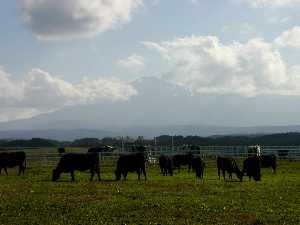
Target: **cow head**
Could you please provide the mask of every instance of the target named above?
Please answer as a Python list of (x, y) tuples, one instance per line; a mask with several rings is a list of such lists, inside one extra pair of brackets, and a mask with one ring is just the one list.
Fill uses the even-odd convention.
[(121, 178), (121, 172), (117, 170), (115, 170), (116, 181), (117, 180), (118, 182)]
[(60, 172), (56, 169), (54, 169), (52, 173), (52, 181), (57, 181), (58, 180), (60, 176)]

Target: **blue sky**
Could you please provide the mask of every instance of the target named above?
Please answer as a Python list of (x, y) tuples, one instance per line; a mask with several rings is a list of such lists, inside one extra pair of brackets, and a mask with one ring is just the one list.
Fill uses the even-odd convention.
[[(232, 94), (230, 90), (235, 89), (234, 94), (250, 97), (262, 94), (298, 95), (300, 89), (297, 84), (299, 68), (298, 63), (300, 45), (296, 35), (300, 36), (299, 19), (300, 0), (223, 0), (195, 0), (114, 0), (111, 4), (106, 0), (76, 1), (66, 0), (61, 1), (47, 0), (13, 0), (1, 2), (0, 13), (1, 26), (0, 45), (0, 63), (2, 74), (2, 90), (0, 85), (0, 92), (7, 93), (15, 87), (22, 89), (18, 96), (10, 93), (0, 99), (6, 109), (0, 110), (0, 120), (9, 120), (26, 117), (58, 109), (67, 105), (80, 104), (104, 98), (116, 98), (126, 92), (122, 88), (129, 88), (127, 97), (137, 94), (129, 87), (127, 82), (145, 76), (157, 76), (182, 86), (197, 94), (217, 93)], [(46, 107), (31, 96), (38, 94), (37, 89), (49, 93), (48, 98), (51, 98), (54, 84), (58, 85), (61, 92), (56, 91), (54, 96), (66, 100), (58, 104), (52, 104), (57, 100), (52, 100), (50, 105)], [(116, 92), (111, 96), (98, 94), (107, 91), (93, 86), (93, 92), (79, 93), (78, 87), (89, 89), (97, 82), (108, 84)], [(21, 112), (9, 117), (11, 109), (17, 109)], [(233, 65), (241, 70), (232, 70)], [(76, 10), (75, 6), (81, 7), (81, 11)], [(250, 54), (248, 58), (240, 54)], [(227, 74), (226, 79), (220, 74)], [(208, 37), (215, 36), (217, 40)], [(278, 76), (273, 71), (279, 71)]]

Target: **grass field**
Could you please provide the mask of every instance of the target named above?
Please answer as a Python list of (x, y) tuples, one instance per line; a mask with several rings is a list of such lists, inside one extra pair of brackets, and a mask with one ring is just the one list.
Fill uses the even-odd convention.
[(272, 175), (270, 170), (265, 168), (262, 172), (263, 176), (261, 182), (249, 182), (247, 177), (242, 183), (236, 181), (230, 182), (218, 181), (216, 170), (213, 165), (206, 168), (204, 181), (197, 180), (194, 174), (184, 171), (171, 177), (164, 177), (160, 175), (157, 167), (148, 168), (148, 181), (138, 182), (136, 174), (130, 174), (127, 181), (113, 182), (113, 168), (104, 170), (101, 176), (103, 181), (99, 182), (95, 181), (89, 182), (89, 174), (76, 172), (76, 182), (70, 182), (69, 174), (63, 175), (59, 182), (54, 183), (50, 181), (52, 168), (40, 168), (31, 164), (31, 168), (27, 170), (25, 176), (18, 177), (14, 169), (9, 170), (9, 176), (0, 175), (0, 224), (73, 224), (111, 224), (115, 225), (128, 224), (160, 224), (164, 225), (171, 224), (238, 224), (243, 225), (282, 224), (295, 225), (300, 224), (300, 162), (280, 162), (277, 175)]

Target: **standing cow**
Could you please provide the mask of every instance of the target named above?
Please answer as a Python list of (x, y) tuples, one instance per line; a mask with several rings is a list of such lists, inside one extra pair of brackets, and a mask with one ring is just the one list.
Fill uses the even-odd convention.
[(159, 164), (161, 172), (164, 176), (168, 176), (168, 175), (172, 176), (173, 174), (173, 167), (172, 158), (170, 156), (162, 155), (159, 158)]
[(179, 173), (180, 171), (180, 169), (182, 165), (188, 165), (188, 171), (189, 173), (192, 166), (192, 162), (194, 157), (194, 155), (190, 152), (186, 154), (177, 154), (173, 156), (172, 161), (173, 159), (173, 164), (174, 168), (177, 168), (178, 170)]
[(222, 157), (218, 156), (217, 159), (217, 165), (219, 180), (220, 178), (220, 171), (222, 171), (223, 177), (225, 181), (225, 172), (227, 171), (229, 175), (229, 179), (232, 179), (232, 173), (235, 173), (240, 181), (242, 181), (243, 176), (243, 172), (241, 171), (240, 170), (236, 162), (233, 158)]
[(52, 181), (57, 181), (59, 178), (61, 173), (70, 173), (71, 175), (72, 181), (76, 180), (75, 179), (74, 174), (75, 170), (82, 171), (90, 170), (91, 176), (90, 181), (92, 181), (95, 173), (97, 174), (99, 182), (101, 180), (100, 175), (99, 161), (99, 157), (97, 153), (68, 153), (64, 155), (63, 155), (60, 160), (57, 166), (53, 171), (52, 177)]
[(0, 153), (0, 175), (3, 168), (5, 172), (7, 176), (8, 175), (7, 168), (19, 167), (19, 170), (18, 175), (24, 174), (26, 167), (26, 153), (22, 151), (18, 152), (6, 152)]
[(196, 174), (196, 178), (197, 177), (201, 179), (203, 179), (203, 177), (205, 165), (204, 161), (199, 157), (195, 157), (194, 159), (193, 157), (192, 164), (193, 172), (194, 170)]
[(130, 154), (126, 154), (120, 155), (118, 160), (117, 161), (117, 167), (115, 171), (116, 179), (116, 180), (120, 180), (121, 179), (121, 175), (123, 175), (124, 179), (125, 181), (128, 173), (129, 172), (136, 172), (138, 175), (138, 180), (140, 180), (140, 176), (142, 172), (146, 180), (145, 160), (145, 158), (144, 153), (132, 153)]
[(253, 157), (248, 157), (243, 163), (243, 173), (247, 173), (245, 174), (249, 177), (249, 181), (251, 181), (252, 176), (255, 181), (260, 181), (261, 179), (261, 168), (260, 157), (256, 156), (251, 156)]

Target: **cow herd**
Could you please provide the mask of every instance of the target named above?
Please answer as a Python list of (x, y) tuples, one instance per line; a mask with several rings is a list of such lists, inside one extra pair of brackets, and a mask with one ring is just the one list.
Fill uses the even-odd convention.
[[(249, 177), (249, 181), (253, 178), (256, 182), (261, 180), (261, 168), (272, 167), (274, 174), (277, 166), (276, 157), (273, 153), (272, 155), (253, 155), (244, 160), (242, 169), (239, 168), (238, 164), (234, 158), (217, 156), (216, 164), (219, 180), (222, 175), (225, 181), (225, 175), (227, 172), (231, 180), (234, 173), (241, 182), (245, 175)], [(88, 152), (86, 153), (67, 153), (61, 154), (61, 157), (56, 167), (52, 172), (52, 181), (57, 181), (62, 173), (70, 173), (72, 182), (75, 180), (75, 171), (89, 171), (91, 175), (90, 180), (92, 181), (96, 173), (99, 182), (101, 180), (100, 173), (100, 165), (99, 154), (96, 152)], [(205, 164), (201, 157), (195, 155), (190, 152), (187, 153), (171, 155), (160, 155), (159, 160), (160, 173), (165, 176), (173, 176), (175, 169), (179, 174), (182, 166), (187, 166), (189, 172), (192, 170), (198, 178), (202, 179), (204, 174)], [(137, 153), (129, 153), (120, 155), (116, 162), (116, 168), (114, 172), (116, 180), (126, 179), (129, 172), (133, 172), (137, 173), (139, 181), (142, 174), (147, 180), (146, 169), (146, 158), (144, 152), (139, 152)], [(4, 152), (0, 154), (0, 175), (3, 168), (7, 176), (7, 168), (18, 167), (19, 169), (19, 175), (25, 171), (26, 165), (26, 156), (25, 152)]]

